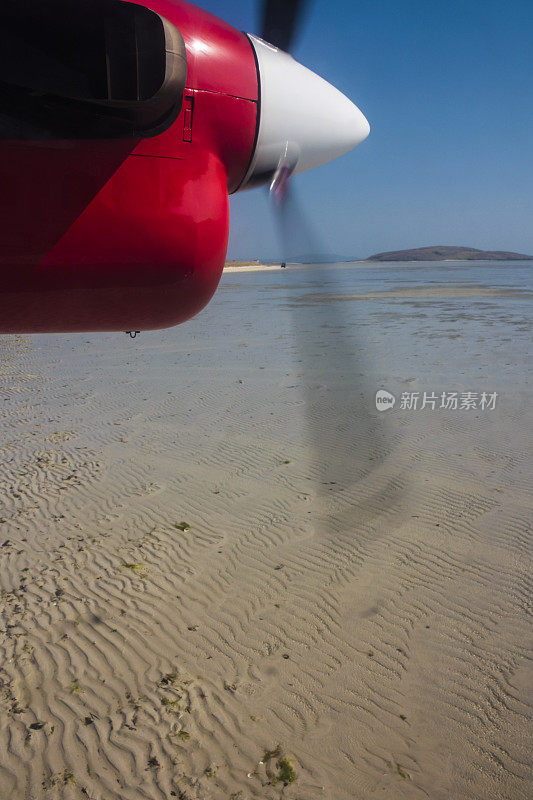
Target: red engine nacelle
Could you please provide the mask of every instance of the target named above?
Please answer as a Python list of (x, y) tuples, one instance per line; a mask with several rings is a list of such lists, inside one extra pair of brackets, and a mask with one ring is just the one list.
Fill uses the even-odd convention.
[[(157, 13), (181, 34), (186, 54), (186, 78), (178, 116), (159, 133), (84, 138), (47, 136), (32, 138), (31, 129), (0, 141), (1, 212), (0, 217), (0, 333), (99, 330), (145, 330), (171, 326), (190, 318), (206, 305), (218, 285), (226, 255), (229, 225), (228, 195), (239, 187), (247, 171), (253, 153), (258, 113), (258, 78), (253, 49), (247, 36), (210, 14), (182, 0), (150, 0), (142, 5)], [(77, 86), (61, 89), (68, 101), (61, 97), (54, 108), (75, 106), (82, 116), (100, 105), (112, 121), (124, 114), (125, 101), (88, 96)], [(24, 106), (25, 122), (34, 122), (35, 113)], [(37, 93), (24, 90), (23, 103), (30, 103)], [(27, 83), (27, 77), (16, 76), (14, 82)], [(16, 107), (22, 107), (18, 93)]]

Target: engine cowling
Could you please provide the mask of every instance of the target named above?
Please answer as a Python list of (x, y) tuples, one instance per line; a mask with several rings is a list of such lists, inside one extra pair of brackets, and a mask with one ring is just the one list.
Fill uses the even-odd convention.
[[(79, 25), (88, 25), (111, 47), (117, 75), (123, 74), (136, 37), (123, 36), (124, 53), (105, 14), (130, 12), (133, 30), (139, 19), (152, 19), (152, 38), (144, 52), (145, 64), (152, 58), (155, 79), (150, 87), (137, 76), (135, 81), (101, 80), (100, 62), (69, 47), (67, 20), (55, 19), (55, 33), (44, 24), (30, 24), (34, 1), (17, 0), (17, 12), (2, 29), (11, 31), (11, 48), (19, 47), (19, 64), (0, 64), (0, 80), (9, 85), (11, 106), (4, 102), (0, 119), (0, 292), (0, 332), (54, 332), (84, 330), (142, 330), (171, 326), (191, 317), (207, 304), (218, 284), (226, 256), (229, 225), (228, 194), (240, 185), (251, 161), (256, 130), (258, 87), (255, 59), (247, 36), (190, 3), (179, 0), (154, 0), (145, 4), (122, 3), (118, 0), (56, 0), (56, 14), (75, 9)], [(40, 76), (35, 51), (51, 55), (51, 35), (56, 46), (63, 47), (63, 73), (55, 71), (49, 59)], [(16, 25), (27, 11), (27, 27)]]

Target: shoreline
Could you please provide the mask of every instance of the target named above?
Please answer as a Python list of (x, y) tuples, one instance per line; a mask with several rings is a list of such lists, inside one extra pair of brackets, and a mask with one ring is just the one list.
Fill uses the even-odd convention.
[(278, 270), (281, 268), (280, 264), (268, 265), (270, 264), (253, 264), (233, 265), (229, 264), (224, 266), (223, 272), (226, 273), (249, 272)]
[[(355, 267), (368, 265), (373, 266), (382, 266), (389, 267), (396, 264), (406, 265), (451, 264), (480, 265), (478, 266), (503, 264), (507, 262), (494, 259), (490, 260), (465, 260), (447, 259), (426, 261), (416, 260), (390, 261), (375, 261), (364, 259), (359, 260), (319, 263), (287, 262), (287, 268), (293, 269), (297, 268), (345, 266), (350, 266)], [(277, 271), (281, 269), (280, 263), (275, 264), (255, 263), (237, 265), (229, 263), (223, 267), (223, 273), (239, 273), (254, 272)], [(511, 263), (515, 263), (521, 266), (528, 263), (533, 264), (532, 259), (526, 259), (520, 260), (516, 259)]]

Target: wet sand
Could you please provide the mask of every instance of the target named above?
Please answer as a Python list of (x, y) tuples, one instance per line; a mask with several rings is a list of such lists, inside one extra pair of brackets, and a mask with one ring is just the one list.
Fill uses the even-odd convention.
[[(134, 341), (121, 334), (0, 337), (0, 487), (0, 798), (47, 798), (227, 800), (366, 800), (373, 798), (452, 800), (524, 800), (532, 796), (531, 552), (533, 517), (531, 358), (531, 302), (528, 290), (479, 284), (466, 277), (466, 287), (398, 287), (393, 276), (389, 288), (333, 285), (322, 299), (303, 269), (296, 284), (280, 283), (270, 273), (226, 276), (212, 305), (188, 325), (169, 331), (140, 334)], [(394, 411), (372, 415), (379, 455), (372, 470), (350, 471), (350, 457), (366, 447), (359, 423), (361, 406), (302, 360), (312, 356), (332, 370), (341, 335), (353, 337), (366, 356), (368, 390), (387, 389), (398, 397)], [(401, 410), (400, 395), (424, 390), (498, 392), (494, 411)], [(290, 760), (297, 780), (286, 786), (279, 780), (285, 757)], [(359, 320), (331, 316), (338, 306)], [(310, 343), (303, 358), (298, 336)]]

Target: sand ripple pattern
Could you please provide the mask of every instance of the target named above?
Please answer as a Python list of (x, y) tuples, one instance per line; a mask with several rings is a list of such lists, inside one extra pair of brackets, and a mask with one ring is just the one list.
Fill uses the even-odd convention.
[[(516, 390), (500, 417), (391, 416), (387, 451), (373, 474), (353, 476), (330, 464), (330, 481), (317, 485), (325, 473), (311, 455), (305, 421), (302, 376), (285, 315), (275, 320), (278, 336), (272, 337), (268, 288), (240, 303), (238, 282), (223, 291), (203, 317), (176, 331), (141, 335), (135, 342), (118, 335), (0, 338), (2, 419), (0, 423), (0, 797), (12, 800), (161, 800), (176, 797), (185, 800), (366, 800), (373, 798), (452, 800), (525, 800), (531, 796), (531, 689), (532, 507), (531, 451), (522, 432), (532, 429), (531, 412), (519, 391), (524, 369), (517, 361)], [(375, 301), (368, 311), (368, 335), (376, 350), (375, 374), (409, 378), (423, 352), (425, 372), (438, 374), (441, 356), (429, 331), (404, 369), (378, 360), (386, 332), (375, 333)], [(288, 787), (275, 780), (277, 758), (290, 757), (298, 779)], [(411, 308), (390, 323), (401, 348)], [(314, 414), (327, 413), (327, 394), (318, 387)], [(345, 438), (355, 409), (343, 407), (340, 435)]]

